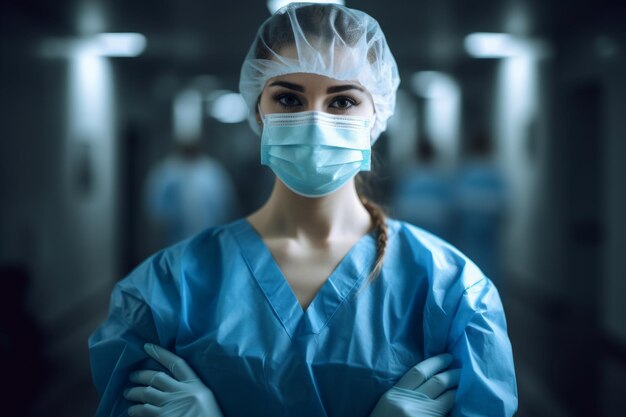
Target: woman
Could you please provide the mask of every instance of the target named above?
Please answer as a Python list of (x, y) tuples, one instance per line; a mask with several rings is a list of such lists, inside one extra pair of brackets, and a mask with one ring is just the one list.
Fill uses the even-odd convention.
[(113, 289), (109, 319), (89, 338), (94, 381), (102, 396), (98, 415), (177, 416), (444, 416), (452, 408), (452, 415), (511, 416), (518, 406), (512, 356), (503, 310), (495, 287), (470, 260), (441, 240), (409, 224), (387, 219), (378, 207), (357, 195), (354, 175), (370, 168), (370, 147), (384, 129), (393, 109), (399, 81), (397, 67), (378, 24), (364, 13), (335, 5), (291, 4), (263, 23), (242, 68), (240, 89), (249, 106), (251, 127), (261, 134), (262, 162), (278, 175), (268, 203), (247, 218), (214, 228), (153, 255)]

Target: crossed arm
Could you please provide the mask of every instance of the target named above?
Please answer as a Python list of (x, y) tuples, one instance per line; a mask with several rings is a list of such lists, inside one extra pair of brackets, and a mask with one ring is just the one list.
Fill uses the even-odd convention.
[[(466, 290), (461, 303), (441, 317), (435, 316), (426, 328), (431, 333), (425, 332), (426, 352), (431, 358), (411, 368), (397, 384), (379, 398), (370, 417), (419, 416), (443, 416), (450, 412), (454, 416), (511, 417), (517, 406), (517, 397), (512, 359), (501, 306), (494, 288), (488, 281), (482, 281)], [(219, 400), (188, 366), (191, 372), (177, 373), (184, 361), (175, 355), (157, 347), (146, 352), (143, 347), (145, 343), (163, 344), (174, 339), (175, 335), (158, 331), (153, 317), (166, 318), (165, 313), (155, 314), (141, 297), (116, 288), (113, 295), (111, 312), (108, 321), (89, 339), (93, 378), (101, 397), (97, 417), (120, 417), (132, 412), (145, 412), (136, 415), (176, 417), (174, 412), (164, 414), (162, 408), (169, 403), (175, 410), (179, 397), (187, 410), (192, 402), (202, 398), (219, 406)], [(444, 319), (452, 322), (445, 338), (432, 334), (433, 329), (446, 329)], [(453, 354), (456, 366), (463, 363), (462, 370), (448, 370)], [(452, 353), (441, 357), (435, 354), (444, 351)], [(167, 372), (155, 371), (164, 365)], [(127, 398), (120, 394), (128, 388)], [(161, 324), (160, 328), (176, 328)], [(203, 412), (199, 415), (214, 415)]]
[[(128, 409), (128, 415), (136, 417), (181, 417), (186, 416), (209, 417), (223, 417), (220, 407), (213, 393), (202, 381), (184, 359), (167, 350), (152, 344), (145, 344), (144, 349), (148, 355), (163, 366), (168, 372), (157, 371), (148, 369), (131, 373), (129, 380), (139, 386), (124, 391), (125, 398), (136, 403)], [(370, 417), (420, 417), (424, 416), (443, 417), (454, 407), (456, 389), (461, 371), (457, 369), (444, 370), (452, 363), (452, 354), (441, 354), (425, 360), (410, 369), (391, 389), (381, 396)]]

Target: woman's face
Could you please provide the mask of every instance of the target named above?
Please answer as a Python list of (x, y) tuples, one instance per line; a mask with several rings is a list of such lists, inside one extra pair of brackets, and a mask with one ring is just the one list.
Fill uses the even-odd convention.
[[(316, 111), (339, 115), (356, 116), (367, 118), (372, 118), (374, 114), (374, 106), (371, 96), (361, 85), (356, 82), (336, 80), (318, 74), (300, 73), (293, 73), (272, 78), (268, 80), (262, 93), (259, 102), (262, 114), (301, 112), (308, 111)], [(262, 122), (257, 108), (257, 122)]]

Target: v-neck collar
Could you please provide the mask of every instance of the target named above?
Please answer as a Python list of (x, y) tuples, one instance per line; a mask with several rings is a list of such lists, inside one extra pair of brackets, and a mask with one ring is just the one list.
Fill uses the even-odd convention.
[(376, 247), (373, 230), (365, 235), (354, 244), (330, 275), (307, 308), (303, 310), (295, 294), (283, 274), (269, 249), (258, 233), (247, 220), (244, 218), (231, 223), (231, 230), (239, 244), (244, 259), (274, 312), (291, 338), (301, 334), (317, 334), (321, 331), (354, 288), (369, 272), (375, 259)]

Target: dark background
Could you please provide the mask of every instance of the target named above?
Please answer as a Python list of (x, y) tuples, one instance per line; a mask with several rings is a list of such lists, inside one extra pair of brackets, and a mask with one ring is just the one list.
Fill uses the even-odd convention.
[[(346, 2), (378, 19), (401, 71), (402, 85), (395, 125), (374, 147), (382, 161), (376, 197), (394, 212), (388, 191), (398, 178), (402, 145), (410, 149), (425, 135), (424, 113), (431, 103), (411, 88), (415, 71), (437, 71), (451, 77), (460, 92), (458, 128), (438, 163), (452, 172), (462, 165), (470, 139), (481, 131), (494, 140), (493, 160), (506, 180), (507, 205), (498, 248), (500, 272), (494, 279), (503, 297), (515, 359), (520, 401), (519, 416), (621, 416), (626, 395), (626, 126), (626, 15), (623, 2), (603, 0), (592, 1), (488, 0), (439, 1), (363, 0)], [(0, 7), (0, 118), (0, 256), (2, 311), (3, 410), (22, 405), (13, 415), (70, 416), (92, 415), (98, 402), (89, 374), (87, 337), (105, 317), (111, 286), (163, 243), (144, 213), (143, 188), (150, 168), (172, 150), (172, 102), (177, 93), (190, 87), (206, 95), (217, 89), (237, 91), (240, 66), (257, 29), (269, 13), (264, 1), (152, 1), (5, 0)], [(258, 166), (258, 140), (245, 123), (223, 124), (208, 116), (203, 119), (201, 143), (205, 153), (220, 161), (233, 179), (240, 204), (232, 218), (252, 212), (268, 196), (272, 173)], [(139, 32), (147, 38), (147, 47), (139, 57), (100, 57), (84, 72), (78, 53), (49, 52), (49, 40), (84, 39), (98, 32)], [(506, 32), (539, 47), (527, 58), (477, 59), (464, 49), (464, 37), (475, 32)]]

